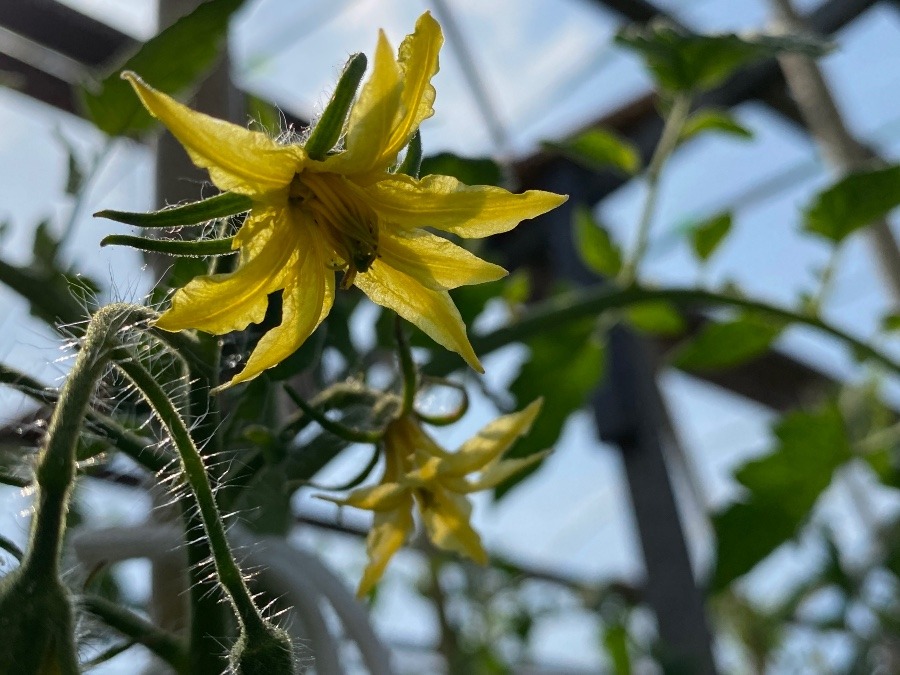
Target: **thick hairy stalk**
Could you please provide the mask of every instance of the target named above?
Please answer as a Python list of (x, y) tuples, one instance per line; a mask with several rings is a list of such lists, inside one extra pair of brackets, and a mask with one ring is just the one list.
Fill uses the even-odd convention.
[(38, 459), (35, 477), (36, 488), (35, 507), (30, 540), (21, 565), (0, 582), (0, 673), (15, 673), (23, 675), (57, 672), (66, 675), (78, 673), (77, 656), (74, 642), (72, 602), (60, 576), (59, 564), (68, 508), (76, 472), (76, 447), (95, 384), (107, 365), (117, 332), (128, 324), (147, 319), (152, 315), (148, 309), (114, 303), (99, 310), (90, 321), (78, 356), (61, 392), (50, 422), (47, 438)]

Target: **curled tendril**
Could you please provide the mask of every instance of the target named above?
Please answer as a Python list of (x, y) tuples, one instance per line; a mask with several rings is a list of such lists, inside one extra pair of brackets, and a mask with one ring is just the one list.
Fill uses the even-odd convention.
[(433, 385), (449, 387), (458, 391), (462, 397), (459, 406), (451, 412), (441, 415), (431, 415), (414, 408), (413, 411), (420, 420), (428, 424), (435, 426), (446, 426), (454, 423), (458, 421), (465, 415), (468, 410), (470, 402), (467, 390), (464, 385), (444, 378), (430, 377), (425, 377), (424, 382), (428, 384)]

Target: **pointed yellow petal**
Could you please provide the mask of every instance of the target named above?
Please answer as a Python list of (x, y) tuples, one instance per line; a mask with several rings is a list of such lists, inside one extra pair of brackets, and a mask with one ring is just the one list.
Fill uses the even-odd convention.
[(465, 497), (439, 488), (428, 492), (429, 499), (427, 503), (420, 502), (422, 520), (430, 538), (435, 545), (445, 550), (453, 551), (469, 557), (481, 564), (487, 564), (488, 558), (479, 535), (471, 526), (469, 519), (471, 512), (471, 505)]
[(384, 482), (377, 485), (356, 489), (345, 498), (340, 498), (327, 495), (315, 495), (319, 498), (339, 505), (380, 512), (398, 509), (410, 499), (409, 488), (394, 482)]
[(327, 268), (317, 245), (305, 223), (295, 222), (296, 246), (299, 252), (299, 258), (294, 264), (294, 271), (288, 276), (282, 297), (282, 319), (280, 325), (268, 331), (260, 340), (248, 360), (246, 367), (229, 382), (229, 386), (252, 379), (264, 371), (277, 365), (294, 353), (313, 332), (329, 312), (333, 303), (335, 286), (334, 272)]
[(411, 277), (376, 260), (368, 272), (357, 275), (354, 283), (375, 303), (393, 310), (405, 319), (417, 326), (442, 346), (460, 354), (472, 368), (479, 372), (484, 372), (466, 336), (465, 327), (458, 311), (447, 291), (434, 291), (424, 287)]
[(383, 169), (387, 167), (382, 158), (385, 146), (389, 139), (396, 118), (399, 112), (402, 87), (401, 72), (384, 32), (380, 30), (372, 73), (350, 111), (345, 151), (326, 159), (324, 165), (330, 170), (343, 174), (363, 173), (375, 169)]
[(157, 319), (156, 326), (164, 330), (173, 331), (194, 328), (218, 335), (246, 328), (248, 324), (262, 322), (268, 302), (268, 294), (283, 287), (284, 273), (298, 253), (290, 229), (278, 221), (286, 216), (286, 212), (271, 210), (252, 217), (268, 220), (268, 226), (258, 226), (257, 239), (262, 242), (257, 253), (243, 258), (237, 270), (233, 273), (204, 276), (194, 279), (174, 294), (170, 308)]
[(511, 459), (500, 461), (490, 466), (475, 480), (467, 481), (463, 489), (457, 489), (457, 483), (451, 488), (458, 492), (475, 492), (488, 489), (492, 489), (505, 481), (509, 478), (544, 459), (551, 451), (545, 451), (522, 458)]
[(463, 444), (458, 451), (442, 463), (441, 473), (448, 476), (462, 476), (484, 468), (488, 463), (502, 455), (518, 437), (528, 432), (541, 407), (542, 399), (538, 399), (521, 411), (498, 418), (487, 424), (472, 438)]
[(490, 186), (467, 186), (451, 176), (429, 175), (418, 181), (401, 175), (393, 175), (364, 188), (369, 197), (368, 202), (386, 221), (408, 228), (419, 227), (431, 227), (467, 238), (480, 238), (510, 230), (524, 219), (533, 218), (554, 208), (566, 201), (567, 196), (534, 190), (519, 194), (513, 194), (501, 188)]
[(296, 146), (281, 146), (265, 135), (195, 111), (147, 85), (135, 73), (127, 72), (122, 75), (131, 83), (146, 109), (163, 123), (185, 148), (196, 165), (209, 171), (212, 180), (218, 188), (255, 196), (286, 188), (303, 162), (303, 151)]
[(494, 281), (507, 275), (506, 269), (485, 261), (447, 240), (422, 230), (411, 230), (404, 233), (392, 233), (383, 231), (379, 240), (379, 255), (384, 263), (412, 277), (431, 290), (448, 290), (462, 286)]
[(366, 596), (380, 579), (388, 563), (395, 553), (401, 548), (413, 527), (413, 520), (410, 507), (385, 513), (376, 513), (374, 522), (367, 538), (367, 551), (369, 562), (365, 570), (357, 591), (357, 596), (361, 598)]
[(406, 37), (399, 48), (399, 64), (402, 71), (403, 85), (401, 99), (401, 114), (396, 121), (389, 139), (382, 152), (382, 161), (386, 166), (394, 163), (400, 150), (408, 143), (410, 138), (422, 121), (432, 116), (434, 112), (435, 89), (431, 84), (431, 79), (439, 71), (438, 57), (443, 41), (440, 25), (427, 11), (417, 21), (414, 33)]

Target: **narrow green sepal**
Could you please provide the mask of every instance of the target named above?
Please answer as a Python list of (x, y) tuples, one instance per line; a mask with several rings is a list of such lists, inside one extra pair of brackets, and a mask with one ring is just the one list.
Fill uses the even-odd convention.
[(219, 239), (199, 240), (181, 240), (148, 238), (126, 235), (109, 235), (100, 242), (101, 247), (111, 245), (120, 245), (138, 249), (144, 251), (160, 253), (176, 256), (193, 256), (193, 257), (230, 254), (237, 252), (232, 247), (233, 237)]
[(164, 209), (154, 212), (140, 213), (106, 210), (95, 213), (95, 217), (104, 218), (131, 225), (150, 228), (157, 227), (172, 227), (198, 224), (214, 219), (238, 214), (250, 210), (252, 206), (252, 200), (248, 196), (230, 192), (224, 192), (213, 197), (199, 201)]
[(338, 82), (334, 92), (321, 117), (313, 129), (305, 146), (306, 153), (310, 159), (321, 161), (331, 149), (335, 146), (339, 139), (350, 108), (367, 66), (367, 57), (360, 52), (350, 57)]
[(397, 170), (397, 173), (407, 175), (413, 178), (419, 178), (422, 161), (422, 147), (420, 131), (418, 128), (410, 139), (405, 157), (403, 161)]

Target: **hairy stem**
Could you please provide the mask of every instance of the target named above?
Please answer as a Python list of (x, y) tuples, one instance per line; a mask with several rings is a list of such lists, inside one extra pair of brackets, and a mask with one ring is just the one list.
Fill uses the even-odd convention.
[(219, 582), (225, 591), (243, 628), (252, 634), (267, 631), (268, 626), (260, 614), (244, 581), (243, 575), (234, 559), (206, 472), (203, 459), (179, 413), (160, 385), (144, 367), (132, 358), (126, 350), (118, 349), (115, 356), (116, 364), (133, 383), (153, 408), (155, 413), (170, 435), (179, 453), (184, 477), (196, 500), (212, 554)]

